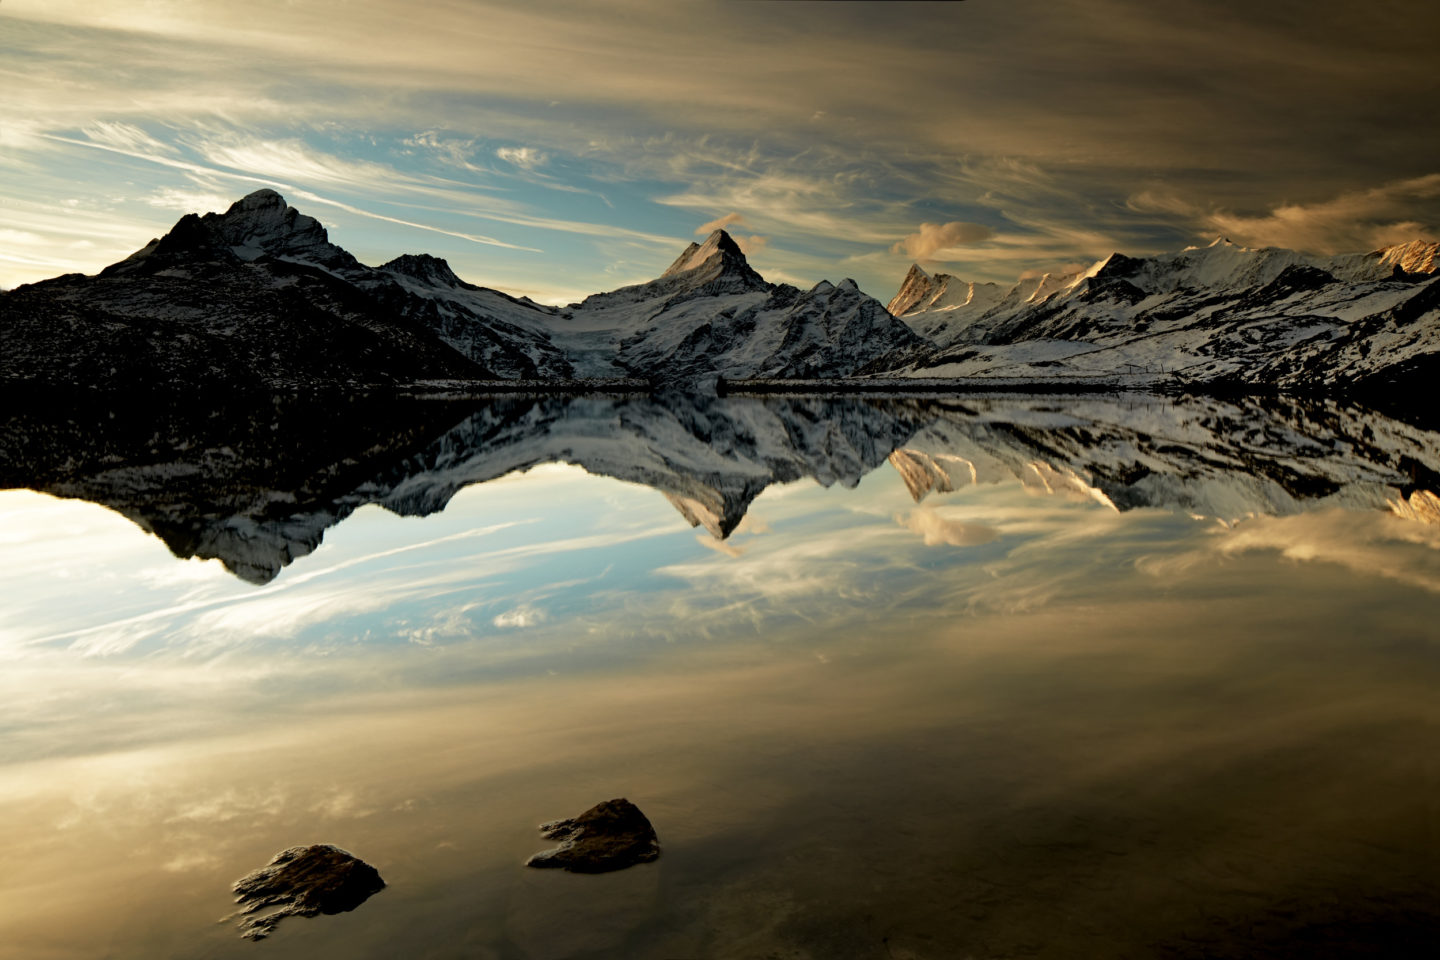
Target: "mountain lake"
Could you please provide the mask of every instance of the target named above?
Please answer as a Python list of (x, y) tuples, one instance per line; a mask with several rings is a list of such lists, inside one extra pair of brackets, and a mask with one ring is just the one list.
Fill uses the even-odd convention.
[[(1440, 433), (1370, 410), (1273, 398), (1001, 395), (903, 398), (578, 396), (267, 398), (142, 409), (56, 403), (10, 404), (0, 439), (0, 659), (0, 956), (44, 960), (243, 958), (1114, 958), (1433, 957), (1440, 940), (1440, 697)], [(285, 920), (260, 944), (241, 939), (232, 884), (287, 848), (324, 842), (373, 865), (386, 887), (348, 911)], [(623, 796), (649, 817), (663, 851), (657, 860), (596, 876), (523, 866), (547, 842), (536, 827)]]

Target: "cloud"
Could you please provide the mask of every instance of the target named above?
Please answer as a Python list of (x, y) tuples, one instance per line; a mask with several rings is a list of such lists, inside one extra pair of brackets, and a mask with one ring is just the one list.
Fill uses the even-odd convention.
[(1129, 207), (1137, 212), (1170, 214), (1189, 221), (1203, 236), (1221, 235), (1250, 246), (1276, 246), (1315, 253), (1365, 252), (1412, 239), (1433, 239), (1440, 231), (1440, 172), (1391, 182), (1376, 187), (1341, 193), (1331, 198), (1307, 204), (1280, 204), (1264, 214), (1248, 215), (1191, 203), (1173, 194), (1145, 190), (1130, 198)]
[(522, 604), (494, 617), (492, 622), (496, 627), (505, 628), (525, 628), (535, 626), (545, 621), (546, 615), (543, 610), (530, 604)]
[(894, 519), (903, 527), (921, 535), (926, 545), (976, 546), (992, 542), (998, 538), (998, 532), (988, 525), (968, 523), (946, 518), (932, 508), (922, 506), (905, 514), (897, 514)]
[(745, 553), (745, 548), (736, 545), (727, 541), (718, 540), (710, 535), (696, 535), (696, 542), (706, 548), (734, 558), (742, 557)]
[(158, 190), (145, 199), (147, 203), (156, 208), (189, 213), (223, 212), (228, 209), (235, 199), (214, 191), (202, 191), (170, 188), (166, 187)]
[(749, 235), (733, 237), (741, 250), (746, 256), (752, 256), (769, 246), (769, 236)]
[[(805, 5), (738, 4), (717, 20), (701, 5), (631, 1), (629, 17), (570, 3), (565, 16), (496, 2), (352, 0), (336, 18), (333, 4), (265, 0), (119, 6), (99, 0), (54, 4), (14, 0), (3, 4), (18, 54), (0, 65), (0, 86), (27, 91), (0, 126), (1, 166), (34, 174), (8, 180), (0, 198), (56, 198), (133, 182), (102, 155), (83, 157), (47, 133), (162, 155), (145, 137), (182, 147), (174, 131), (223, 122), (271, 142), (305, 141), (312, 156), (262, 158), (291, 171), (318, 152), (349, 163), (387, 161), (447, 167), (473, 198), (440, 199), (424, 214), (409, 186), (340, 199), (415, 222), (484, 215), (525, 227), (607, 236), (606, 231), (688, 232), (690, 221), (743, 210), (749, 232), (774, 237), (766, 268), (811, 280), (844, 270), (873, 292), (898, 280), (888, 249), (938, 210), (958, 222), (993, 224), (996, 236), (964, 245), (967, 279), (1009, 280), (1025, 266), (1094, 259), (1115, 250), (1142, 255), (1193, 243), (1197, 216), (1126, 207), (1136, 190), (1164, 191), (1247, 221), (1256, 239), (1292, 224), (1266, 222), (1272, 212), (1299, 205), (1313, 218), (1323, 200), (1418, 176), (1440, 149), (1440, 129), (1414, 120), (1429, 110), (1436, 10), (1407, 10), (1405, 31), (1335, 0), (1312, 2), (1301, 20), (1240, 0), (1144, 6), (1129, 0), (1057, 0), (1047, 18), (1029, 18), (1014, 4), (953, 4), (924, 9), (845, 3), (817, 20)], [(573, 243), (562, 253), (582, 262), (566, 274), (583, 290), (610, 265), (613, 245)], [(1414, 223), (1433, 230), (1436, 218), (1420, 212), (1384, 217), (1336, 247), (1373, 246)], [(614, 184), (615, 213), (577, 196), (594, 183)], [(327, 162), (307, 186), (361, 185)], [(475, 202), (476, 189), (505, 189), (517, 210)], [(506, 266), (508, 283), (543, 284), (538, 268)], [(511, 180), (566, 193), (549, 203)], [(179, 186), (156, 171), (140, 191)], [(408, 150), (384, 131), (418, 132)], [(725, 63), (724, 83), (695, 63)], [(868, 244), (877, 259), (849, 266)], [(653, 206), (685, 207), (689, 219)], [(6, 256), (35, 258), (14, 246)]]
[[(742, 215), (735, 212), (731, 212), (701, 225), (695, 229), (695, 235), (707, 235), (718, 229), (723, 229), (736, 225), (743, 225), (745, 221)], [(769, 246), (770, 236), (758, 235), (731, 235), (744, 255), (752, 256)]]
[(732, 212), (700, 225), (694, 231), (696, 235), (707, 235), (717, 229), (723, 229), (735, 224), (743, 222), (743, 217), (738, 213)]
[(890, 249), (892, 254), (904, 254), (915, 260), (930, 259), (943, 250), (982, 242), (993, 237), (995, 232), (992, 228), (982, 224), (954, 221), (943, 224), (921, 223), (919, 230), (896, 243)]
[(505, 161), (528, 171), (532, 171), (548, 162), (548, 157), (544, 152), (528, 147), (501, 147), (496, 150), (496, 156)]
[(137, 126), (122, 122), (97, 121), (86, 126), (83, 131), (92, 141), (139, 152), (174, 153), (174, 148), (156, 139)]
[(1167, 557), (1143, 557), (1135, 564), (1142, 572), (1163, 580), (1175, 580), (1199, 566), (1214, 564), (1217, 560), (1252, 553), (1274, 553), (1292, 562), (1331, 564), (1367, 578), (1377, 577), (1432, 593), (1440, 593), (1440, 527), (1413, 519), (1397, 506), (1392, 506), (1400, 516), (1333, 510), (1282, 517), (1256, 517), (1217, 531), (1212, 540), (1199, 548)]
[(404, 178), (397, 177), (394, 170), (379, 164), (340, 158), (316, 149), (298, 139), (271, 140), (244, 138), (234, 139), (224, 138), (199, 142), (194, 146), (208, 162), (252, 174), (281, 178), (294, 181), (375, 188)]
[(43, 238), (39, 235), (31, 232), (0, 228), (0, 244), (12, 244), (18, 246), (34, 246), (43, 242)]

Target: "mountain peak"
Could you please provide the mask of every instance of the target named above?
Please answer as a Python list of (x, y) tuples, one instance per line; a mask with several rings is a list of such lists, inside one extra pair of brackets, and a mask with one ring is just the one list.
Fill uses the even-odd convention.
[(1434, 274), (1440, 266), (1437, 262), (1440, 258), (1440, 243), (1416, 239), (1405, 243), (1388, 246), (1376, 252), (1381, 264), (1395, 268), (1406, 274)]
[(446, 260), (424, 253), (402, 255), (382, 265), (379, 269), (389, 273), (402, 275), (434, 285), (449, 288), (456, 288), (466, 285), (455, 273)]
[(759, 290), (769, 288), (762, 277), (750, 267), (740, 247), (726, 231), (717, 228), (702, 244), (690, 243), (675, 261), (661, 275), (660, 280), (683, 278), (683, 286), (690, 289), (721, 283), (732, 292), (743, 289)]
[(229, 215), (241, 212), (272, 207), (286, 207), (287, 204), (282, 195), (270, 188), (263, 188), (249, 194), (232, 204), (226, 214)]
[(289, 206), (280, 194), (270, 189), (260, 189), (235, 202), (223, 215), (208, 214), (200, 220), (208, 224), (219, 245), (229, 246), (242, 260), (252, 260), (263, 254), (281, 252), (278, 248), (291, 247), (298, 241), (301, 245), (328, 244), (328, 236), (323, 226), (316, 220)]
[(711, 233), (703, 244), (690, 243), (685, 250), (666, 270), (661, 276), (663, 278), (680, 275), (701, 268), (713, 261), (723, 261), (727, 260), (747, 266), (743, 253), (730, 235), (722, 229), (717, 229)]
[(887, 306), (888, 311), (894, 316), (899, 317), (915, 308), (937, 290), (937, 282), (915, 262), (905, 276), (899, 289)]
[(344, 270), (358, 265), (348, 253), (329, 242), (326, 230), (315, 218), (303, 214), (289, 205), (278, 192), (267, 188), (252, 192), (234, 203), (223, 213), (187, 214), (164, 236), (148, 244), (125, 260), (106, 268), (106, 273), (126, 273), (170, 268), (190, 262), (233, 258), (246, 262), (269, 256), (308, 263), (334, 270)]

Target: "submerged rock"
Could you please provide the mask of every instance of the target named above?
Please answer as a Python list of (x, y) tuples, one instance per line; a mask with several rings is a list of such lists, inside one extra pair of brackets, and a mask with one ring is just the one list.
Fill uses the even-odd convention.
[[(334, 914), (353, 910), (384, 887), (385, 883), (375, 868), (345, 851), (328, 844), (291, 847), (277, 854), (267, 865), (236, 881), (232, 887), (241, 908), (236, 912), (243, 939), (258, 940), (266, 938), (284, 918), (292, 916), (312, 917), (321, 914)], [(276, 908), (261, 914), (266, 908)]]
[(640, 810), (625, 798), (603, 801), (575, 818), (552, 821), (539, 825), (544, 838), (561, 841), (557, 847), (533, 855), (526, 862), (527, 866), (542, 868), (560, 868), (579, 873), (597, 873), (618, 870), (635, 864), (654, 861), (660, 854), (658, 839), (652, 825)]

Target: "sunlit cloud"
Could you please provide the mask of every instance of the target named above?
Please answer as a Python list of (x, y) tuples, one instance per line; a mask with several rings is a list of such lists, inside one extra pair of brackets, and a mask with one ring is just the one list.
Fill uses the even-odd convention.
[(716, 229), (724, 229), (743, 221), (743, 217), (739, 213), (732, 212), (702, 224), (695, 229), (694, 234), (699, 235), (707, 235)]
[(753, 256), (769, 247), (769, 237), (758, 235), (742, 235), (734, 238), (741, 251), (747, 256)]
[(1262, 215), (1245, 215), (1191, 203), (1173, 195), (1148, 190), (1131, 197), (1130, 205), (1138, 211), (1172, 213), (1191, 222), (1199, 234), (1224, 236), (1238, 243), (1256, 246), (1276, 246), (1319, 253), (1366, 252), (1397, 243), (1440, 236), (1440, 172), (1341, 194), (1328, 200), (1305, 204), (1283, 204)]
[(902, 526), (920, 535), (927, 546), (946, 545), (962, 547), (987, 544), (998, 538), (998, 532), (989, 526), (949, 518), (940, 511), (922, 506), (904, 514), (897, 514), (894, 520)]
[[(696, 228), (694, 234), (701, 236), (707, 235), (716, 230), (726, 229), (739, 225), (744, 225), (744, 218), (740, 214), (733, 212), (705, 223)], [(733, 238), (743, 254), (753, 256), (766, 248), (771, 240), (767, 235), (734, 235)]]
[[(1406, 31), (1332, 1), (1310, 5), (1302, 24), (1238, 1), (1148, 8), (1123, 0), (1063, 0), (1039, 21), (1012, 5), (971, 3), (920, 9), (843, 4), (816, 18), (808, 5), (740, 4), (719, 17), (707, 6), (628, 2), (625, 16), (577, 5), (561, 16), (536, 8), (421, 0), (402, 9), (379, 1), (297, 4), (273, 0), (140, 5), (7, 0), (0, 11), (11, 56), (0, 63), (0, 90), (7, 90), (0, 163), (10, 175), (0, 193), (56, 208), (61, 198), (109, 193), (138, 225), (146, 195), (178, 202), (194, 167), (224, 168), (226, 185), (290, 186), (384, 217), (355, 225), (356, 246), (398, 254), (390, 228), (416, 229), (518, 255), (484, 269), (498, 286), (541, 294), (560, 274), (588, 293), (605, 277), (642, 279), (620, 243), (657, 249), (722, 211), (744, 211), (747, 251), (764, 250), (764, 272), (800, 282), (850, 275), (883, 300), (904, 273), (900, 257), (950, 262), (965, 279), (1012, 281), (1021, 271), (1179, 248), (1203, 233), (1335, 252), (1435, 234), (1438, 219), (1426, 159), (1440, 153), (1440, 134), (1426, 123), (1435, 10), (1408, 10)], [(93, 270), (105, 265), (109, 246), (85, 256), (0, 243), (6, 278), (36, 279), (48, 265)], [(82, 151), (75, 141), (175, 162), (138, 178)], [(472, 231), (459, 218), (505, 224)]]
[(1147, 556), (1136, 562), (1140, 570), (1165, 581), (1192, 574), (1197, 568), (1212, 566), (1221, 559), (1253, 553), (1273, 553), (1291, 562), (1335, 565), (1362, 577), (1376, 577), (1433, 593), (1440, 593), (1440, 528), (1425, 522), (1380, 514), (1336, 510), (1285, 517), (1260, 517), (1213, 529), (1211, 540), (1202, 547), (1163, 557)]
[(916, 260), (936, 259), (943, 252), (958, 247), (974, 244), (991, 238), (995, 232), (992, 228), (982, 224), (954, 221), (942, 224), (921, 223), (918, 231), (907, 236), (890, 247), (892, 253), (905, 255)]
[(744, 548), (726, 540), (719, 540), (712, 536), (702, 535), (697, 535), (695, 539), (699, 545), (707, 549), (735, 558), (743, 556), (746, 552)]

